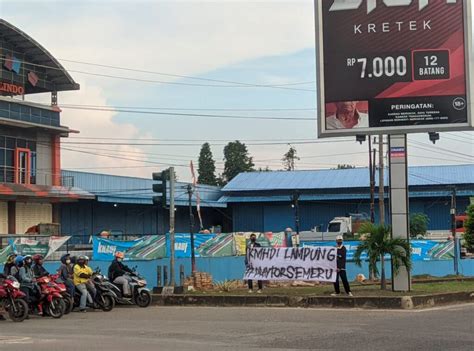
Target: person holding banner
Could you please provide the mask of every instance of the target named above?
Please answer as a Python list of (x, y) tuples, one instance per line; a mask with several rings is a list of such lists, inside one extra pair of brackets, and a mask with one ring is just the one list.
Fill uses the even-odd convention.
[[(250, 236), (250, 243), (247, 247), (246, 252), (245, 265), (248, 266), (248, 252), (249, 250), (257, 247), (261, 247), (261, 246), (256, 240), (256, 234), (252, 233)], [(249, 293), (253, 293), (253, 282), (251, 279), (247, 280), (249, 291)], [(261, 293), (263, 288), (263, 282), (260, 280), (257, 281), (258, 286), (258, 290), (257, 293)]]
[(340, 234), (336, 237), (337, 251), (337, 273), (336, 280), (334, 284), (335, 293), (331, 294), (331, 296), (336, 296), (340, 295), (339, 278), (342, 280), (345, 292), (349, 296), (353, 296), (350, 287), (347, 277), (346, 270), (346, 258), (347, 250), (343, 244), (343, 238)]

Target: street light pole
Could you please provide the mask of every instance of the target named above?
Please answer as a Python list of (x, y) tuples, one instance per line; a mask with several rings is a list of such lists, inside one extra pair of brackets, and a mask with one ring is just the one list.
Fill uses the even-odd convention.
[(459, 275), (459, 269), (458, 256), (459, 256), (457, 239), (456, 234), (456, 189), (454, 186), (452, 190), (451, 205), (451, 228), (454, 245), (454, 270), (456, 275)]
[(170, 231), (169, 229), (170, 237), (170, 285), (175, 287), (175, 188), (175, 178), (174, 167), (169, 167), (170, 199)]
[(188, 196), (189, 204), (189, 214), (190, 234), (191, 256), (191, 261), (192, 273), (195, 273), (196, 269), (195, 260), (194, 236), (194, 231), (193, 233), (194, 225), (194, 217), (192, 207), (192, 196), (193, 192), (192, 187), (190, 184), (187, 187)]

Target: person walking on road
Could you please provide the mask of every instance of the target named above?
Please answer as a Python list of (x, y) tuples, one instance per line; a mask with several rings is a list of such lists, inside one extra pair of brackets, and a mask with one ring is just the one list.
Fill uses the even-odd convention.
[[(251, 234), (250, 239), (250, 243), (247, 247), (246, 252), (247, 252), (245, 262), (246, 267), (248, 264), (248, 250), (258, 247), (262, 247), (261, 246), (256, 240), (256, 234)], [(248, 279), (247, 284), (248, 282), (249, 293), (253, 293), (253, 281)], [(257, 293), (261, 293), (263, 288), (263, 282), (260, 280), (257, 281), (258, 286), (258, 290)]]
[(347, 277), (346, 270), (346, 258), (347, 250), (343, 243), (343, 238), (340, 234), (336, 237), (337, 251), (337, 273), (336, 280), (334, 284), (335, 293), (331, 294), (331, 296), (336, 296), (340, 295), (339, 278), (342, 280), (345, 292), (349, 296), (353, 296), (350, 287)]

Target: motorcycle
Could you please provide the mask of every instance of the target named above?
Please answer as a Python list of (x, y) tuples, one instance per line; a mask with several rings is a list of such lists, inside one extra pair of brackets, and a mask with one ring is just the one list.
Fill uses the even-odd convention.
[(28, 317), (28, 305), (24, 298), (26, 296), (20, 289), (20, 283), (12, 276), (8, 276), (0, 283), (0, 311), (2, 309), (7, 312), (10, 318), (14, 322), (21, 322)]
[(40, 288), (41, 296), (39, 299), (32, 298), (31, 309), (32, 310), (34, 309), (34, 305), (42, 305), (46, 313), (55, 319), (60, 318), (63, 316), (66, 309), (65, 303), (63, 299), (60, 291), (56, 285), (49, 276), (46, 276), (35, 279)]
[(55, 274), (50, 276), (51, 280), (51, 284), (55, 286), (56, 288), (60, 293), (63, 298), (63, 299), (65, 306), (64, 314), (68, 314), (73, 311), (74, 305), (74, 300), (73, 298), (67, 291), (66, 285), (59, 279), (59, 275)]
[[(115, 306), (116, 297), (114, 292), (110, 291), (109, 287), (104, 284), (96, 275), (100, 275), (100, 272), (94, 272), (91, 278), (91, 282), (92, 281), (96, 290), (96, 295), (93, 304), (87, 303), (87, 306), (96, 309), (102, 309), (102, 311), (107, 312), (111, 311)], [(80, 303), (81, 293), (77, 289), (74, 298), (74, 306), (79, 307)]]
[[(130, 280), (129, 284), (132, 292), (132, 296), (128, 297), (123, 295), (123, 288), (121, 284), (116, 284), (111, 282), (108, 278), (103, 275), (100, 275), (102, 282), (106, 286), (115, 293), (116, 298), (116, 303), (126, 305), (131, 305), (135, 304), (143, 308), (147, 307), (151, 304), (152, 300), (150, 290), (146, 288), (147, 281), (135, 271), (135, 268), (133, 273), (127, 273), (125, 274)], [(97, 271), (101, 271), (97, 269)]]

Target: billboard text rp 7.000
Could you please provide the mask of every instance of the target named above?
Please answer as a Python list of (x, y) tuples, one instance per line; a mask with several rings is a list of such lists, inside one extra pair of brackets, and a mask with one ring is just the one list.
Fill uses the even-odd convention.
[(470, 115), (470, 78), (469, 65), (471, 42), (471, 3), (467, 0), (315, 0), (318, 80), (318, 132), (321, 137), (366, 134), (397, 134), (443, 130), (466, 130), (473, 127)]

